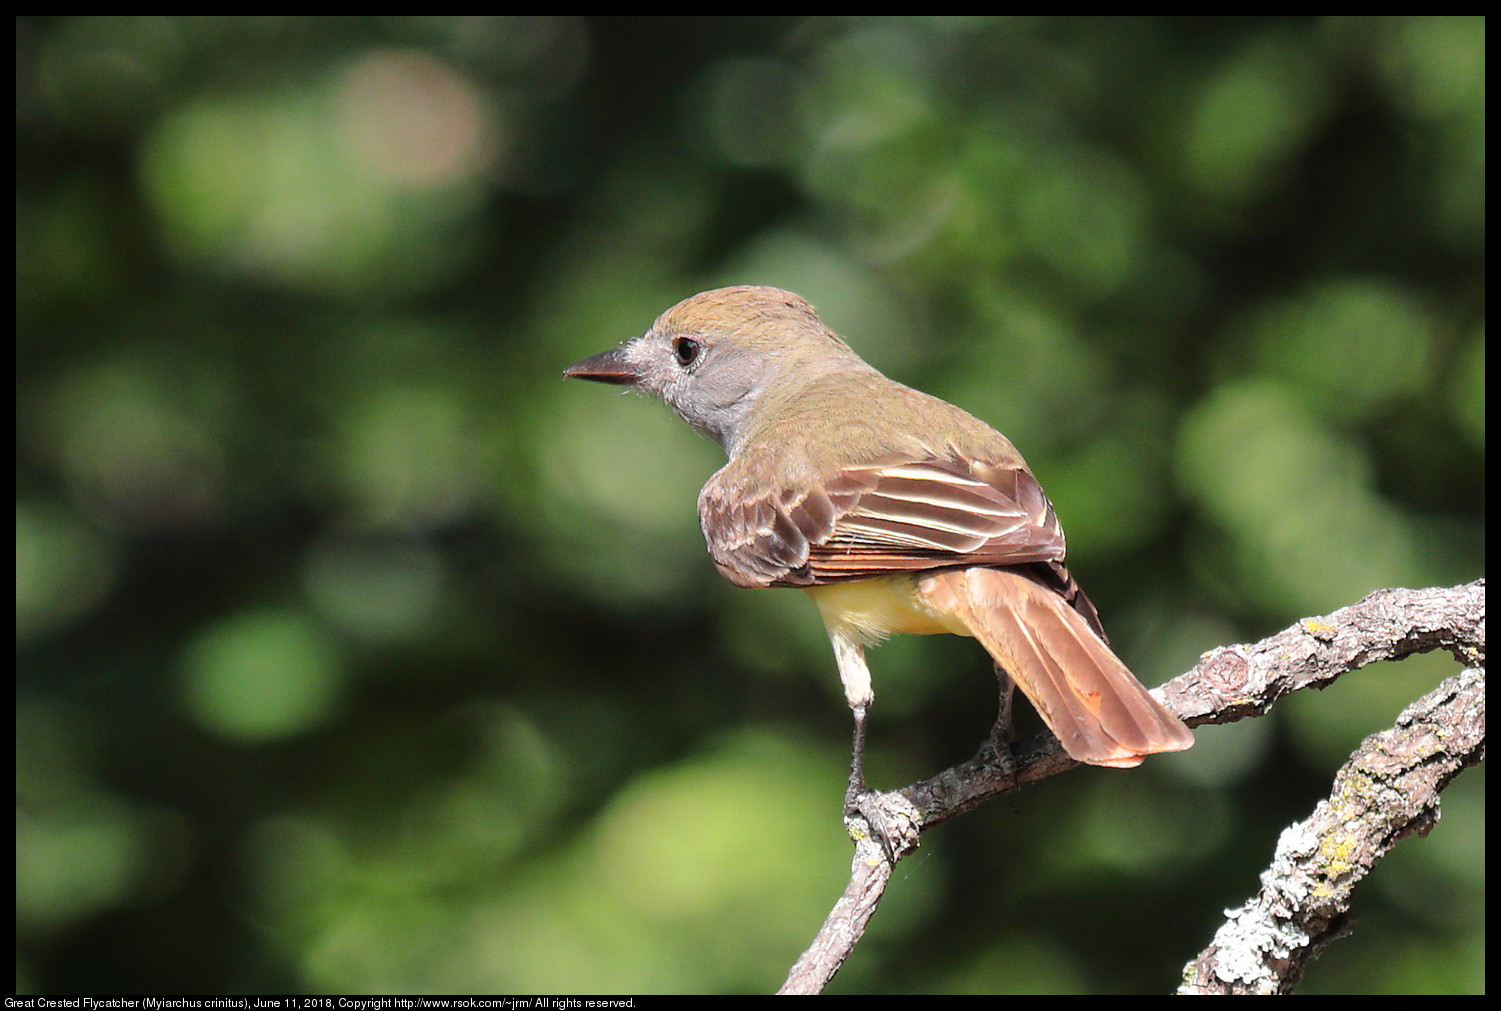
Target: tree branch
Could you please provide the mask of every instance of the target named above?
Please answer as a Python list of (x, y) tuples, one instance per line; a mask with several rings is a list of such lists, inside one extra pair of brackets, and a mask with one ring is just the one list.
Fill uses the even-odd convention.
[[(1182, 992), (1267, 993), (1289, 991), (1325, 943), (1339, 935), (1354, 887), (1398, 840), (1414, 832), (1423, 836), (1438, 819), (1438, 794), (1462, 769), (1484, 759), (1485, 580), (1451, 588), (1382, 590), (1323, 618), (1308, 618), (1256, 644), (1224, 647), (1207, 652), (1193, 669), (1154, 690), (1167, 707), (1191, 726), (1229, 723), (1268, 712), (1281, 696), (1309, 687), (1325, 688), (1341, 675), (1372, 663), (1444, 648), (1468, 669), (1406, 709), (1392, 729), (1370, 736), (1337, 776), (1330, 799), (1321, 803), (1309, 819), (1284, 831), (1273, 865), (1264, 873), (1262, 894), (1232, 914), (1211, 945), (1186, 970)], [(915, 850), (924, 831), (1016, 787), (1066, 771), (1075, 765), (1049, 734), (1015, 747), (1009, 761), (999, 761), (987, 745), (970, 761), (873, 800), (883, 824), (900, 826), (883, 845), (862, 815), (846, 818), (855, 847), (850, 883), (810, 947), (792, 968), (780, 994), (820, 993), (859, 941), (898, 860)]]
[(1371, 735), (1336, 775), (1330, 799), (1319, 803), (1310, 818), (1290, 826), (1281, 834), (1272, 865), (1263, 874), (1260, 894), (1229, 914), (1210, 946), (1186, 967), (1180, 994), (1289, 994), (1323, 946), (1343, 933), (1355, 887), (1396, 844), (1412, 832), (1424, 837), (1439, 819), (1439, 792), (1464, 768), (1484, 760), (1484, 669), (1470, 669), (1448, 680), (1403, 712), (1392, 729)]

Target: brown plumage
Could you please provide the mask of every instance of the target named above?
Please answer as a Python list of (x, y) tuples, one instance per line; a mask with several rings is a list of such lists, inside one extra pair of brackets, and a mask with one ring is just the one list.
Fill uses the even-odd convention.
[(1109, 649), (1095, 609), (1064, 567), (1065, 538), (1051, 504), (1010, 440), (957, 407), (890, 380), (859, 358), (800, 297), (777, 289), (745, 286), (705, 292), (668, 309), (644, 336), (571, 366), (564, 375), (632, 386), (663, 397), (684, 419), (725, 447), (730, 459), (699, 494), (699, 512), (709, 552), (722, 575), (741, 587), (804, 587), (818, 604), (833, 644), (847, 696), (861, 726), (872, 696), (863, 648), (888, 633), (951, 633), (974, 636), (1033, 703), (1073, 759), (1097, 765), (1132, 766), (1148, 754), (1183, 750), (1193, 743), (1188, 729), (1156, 702)]

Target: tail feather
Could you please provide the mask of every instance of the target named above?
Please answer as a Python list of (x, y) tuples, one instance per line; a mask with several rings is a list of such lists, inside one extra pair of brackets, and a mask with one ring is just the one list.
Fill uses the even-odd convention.
[(1141, 763), (1144, 755), (1185, 750), (1193, 744), (1192, 733), (1149, 694), (1090, 627), (1085, 617), (1058, 594), (1017, 572), (1001, 569), (974, 568), (933, 574), (919, 580), (919, 592), (935, 611), (956, 618), (1012, 677), (1073, 759), (1090, 764), (1127, 768)]

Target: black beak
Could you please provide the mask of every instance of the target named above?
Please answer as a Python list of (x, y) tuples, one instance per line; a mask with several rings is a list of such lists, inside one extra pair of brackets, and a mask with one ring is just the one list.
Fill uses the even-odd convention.
[(564, 372), (564, 378), (577, 378), (617, 385), (636, 385), (642, 377), (640, 370), (626, 359), (624, 348), (620, 347), (584, 358), (570, 365)]

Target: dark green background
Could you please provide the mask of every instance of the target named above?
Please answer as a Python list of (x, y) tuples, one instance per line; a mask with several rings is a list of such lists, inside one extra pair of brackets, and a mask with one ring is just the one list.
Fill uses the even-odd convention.
[[(773, 283), (801, 293), (878, 368), (966, 408), (1012, 436), (1057, 504), (1078, 574), (1125, 658), (1149, 685), (1179, 673), (1211, 646), (1256, 638), (1385, 586), (1451, 584), (1484, 574), (1484, 30), (1483, 19), (189, 18), (18, 19), (17, 989), (24, 992), (770, 992), (841, 890), (850, 850), (839, 823), (850, 721), (813, 607), (800, 593), (735, 591), (704, 556), (693, 497), (722, 458), (658, 404), (559, 379), (564, 364), (637, 333), (679, 298), (724, 283)], [(1434, 656), (1361, 673), (1133, 772), (1081, 769), (945, 826), (902, 866), (871, 931), (832, 987), (839, 992), (1162, 992), (1256, 883), (1283, 825), (1309, 813), (1347, 752), (1456, 665)], [(1355, 927), (1310, 973), (1305, 991), (1484, 992), (1483, 772), (1456, 783), (1431, 836), (1407, 841), (1359, 891)], [(896, 641), (874, 652), (873, 779), (894, 786), (970, 755), (989, 727), (995, 683), (974, 643), (945, 637)]]

